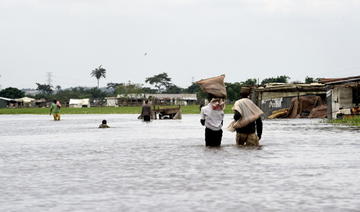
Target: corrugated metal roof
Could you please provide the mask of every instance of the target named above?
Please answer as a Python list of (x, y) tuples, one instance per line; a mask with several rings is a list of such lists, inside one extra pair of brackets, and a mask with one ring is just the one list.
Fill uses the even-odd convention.
[(327, 85), (338, 84), (340, 84), (352, 82), (360, 81), (360, 76), (351, 76), (353, 77), (339, 78), (326, 78), (320, 79), (320, 81)]
[(267, 84), (263, 87), (256, 88), (255, 90), (258, 91), (281, 91), (298, 90), (325, 90), (325, 85), (321, 83), (302, 84), (293, 84), (275, 83), (270, 83), (272, 84)]
[(22, 98), (16, 99), (16, 101), (20, 102), (29, 103), (35, 101), (35, 99), (33, 98), (28, 97), (24, 97)]
[(0, 99), (7, 101), (14, 101), (16, 100), (8, 98), (2, 97), (0, 97)]
[(118, 93), (117, 98), (125, 98), (138, 99), (142, 99), (146, 97), (144, 95), (146, 94), (119, 94)]

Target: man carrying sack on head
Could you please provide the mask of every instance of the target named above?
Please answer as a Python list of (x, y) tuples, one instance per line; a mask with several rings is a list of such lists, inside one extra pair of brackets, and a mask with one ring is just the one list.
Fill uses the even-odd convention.
[[(262, 135), (263, 124), (261, 118), (263, 111), (259, 108), (248, 98), (249, 94), (249, 89), (241, 89), (240, 93), (241, 99), (236, 101), (232, 109), (234, 112), (234, 121), (232, 121), (228, 127), (228, 130), (233, 132), (236, 131), (236, 143), (239, 145), (255, 146), (259, 146), (259, 141)], [(256, 130), (256, 135), (255, 133)]]
[(201, 117), (200, 121), (202, 125), (206, 127), (205, 130), (205, 145), (208, 146), (219, 146), (221, 145), (222, 135), (223, 133), (222, 128), (223, 124), (224, 112), (223, 110), (225, 105), (223, 100), (219, 98), (212, 98), (209, 104), (201, 108)]
[(226, 98), (226, 91), (224, 83), (224, 75), (220, 76), (202, 80), (195, 82), (200, 85), (201, 89), (208, 94), (209, 104), (201, 108), (201, 117), (200, 121), (203, 126), (205, 126), (205, 146), (220, 146), (222, 138), (223, 131), (222, 130), (224, 114), (225, 103), (224, 98)]

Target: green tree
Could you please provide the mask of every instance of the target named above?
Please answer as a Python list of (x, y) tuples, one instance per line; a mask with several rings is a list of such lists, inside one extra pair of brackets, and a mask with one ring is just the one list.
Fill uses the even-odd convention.
[(153, 94), (157, 93), (157, 89), (155, 89), (148, 87), (142, 87), (143, 94), (144, 93)]
[(251, 78), (249, 79), (248, 79), (240, 84), (244, 85), (242, 86), (256, 86), (257, 84), (257, 80), (255, 78)]
[(305, 83), (307, 84), (314, 83), (317, 81), (313, 78), (308, 76), (305, 77)]
[(186, 93), (196, 93), (200, 91), (201, 91), (201, 89), (199, 85), (195, 83), (191, 83), (193, 84), (191, 85), (187, 88), (185, 90)]
[(242, 83), (236, 82), (234, 83), (225, 83), (226, 88), (227, 92), (227, 99), (231, 101), (234, 101), (239, 99), (240, 97), (240, 90), (243, 85)]
[(71, 98), (76, 99), (88, 98), (93, 99), (101, 100), (105, 98), (107, 95), (107, 93), (95, 87), (90, 89), (88, 88), (80, 87), (77, 87), (73, 88), (63, 89), (57, 92), (52, 98), (58, 99), (59, 100), (64, 103), (69, 101)]
[(207, 93), (203, 92), (198, 84), (194, 83), (187, 88), (185, 89), (184, 90), (185, 93), (190, 93), (194, 94), (194, 93), (196, 94), (198, 99), (201, 100), (203, 100), (207, 98)]
[(281, 76), (274, 77), (270, 78), (267, 78), (263, 80), (262, 79), (261, 85), (264, 85), (268, 83), (288, 83), (288, 81), (290, 78), (289, 76), (283, 75)]
[(103, 68), (101, 64), (99, 67), (93, 70), (92, 69), (91, 76), (96, 78), (97, 80), (97, 86), (99, 89), (99, 81), (101, 77), (106, 78), (106, 69)]
[(0, 97), (10, 98), (12, 99), (21, 98), (25, 96), (25, 93), (22, 91), (16, 88), (12, 87), (7, 87), (9, 88), (6, 88), (0, 91)]
[(109, 84), (108, 82), (106, 88), (111, 91), (112, 91), (113, 96), (115, 93), (116, 95), (116, 88), (120, 85), (122, 84), (120, 83), (116, 83), (110, 82)]
[(121, 83), (116, 87), (115, 94), (138, 94), (143, 93), (142, 85), (141, 84), (137, 84), (129, 82), (127, 83)]
[(109, 82), (111, 83), (107, 83), (107, 88), (110, 89), (108, 88), (116, 89), (117, 87), (118, 86), (124, 83), (115, 83)]
[(173, 84), (170, 84), (166, 89), (166, 91), (164, 93), (178, 94), (183, 93), (184, 89), (177, 86)]
[(160, 94), (162, 90), (168, 88), (171, 84), (171, 79), (172, 78), (168, 77), (168, 74), (164, 72), (165, 73), (158, 74), (151, 77), (146, 78), (145, 82), (155, 86), (158, 90), (158, 91)]
[(103, 91), (97, 88), (92, 88), (88, 90), (87, 93), (89, 94), (89, 98), (96, 99), (104, 99), (106, 96), (107, 95), (106, 92)]
[(40, 91), (41, 94), (46, 95), (51, 95), (53, 92), (52, 86), (47, 84), (44, 84), (36, 83), (37, 87), (36, 90)]

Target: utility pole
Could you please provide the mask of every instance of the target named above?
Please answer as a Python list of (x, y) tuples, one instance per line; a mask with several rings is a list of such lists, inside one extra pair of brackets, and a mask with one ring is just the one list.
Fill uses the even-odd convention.
[(50, 87), (52, 83), (52, 72), (47, 72), (47, 82)]

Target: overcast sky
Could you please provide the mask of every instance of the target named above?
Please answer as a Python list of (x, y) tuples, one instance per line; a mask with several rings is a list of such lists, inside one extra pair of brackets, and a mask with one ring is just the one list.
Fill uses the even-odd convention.
[(146, 77), (165, 72), (172, 78), (172, 82), (181, 87), (188, 87), (192, 81), (224, 74), (227, 82), (243, 81), (249, 78), (263, 79), (280, 75), (287, 75), (291, 77), (290, 81), (304, 80), (305, 76), (316, 77), (342, 77), (360, 75), (360, 1), (356, 0), (59, 0), (0, 0), (0, 87), (36, 88), (35, 82), (47, 83), (47, 72), (51, 72), (54, 86), (59, 85), (64, 88), (78, 86), (96, 86), (96, 80), (90, 77), (90, 71), (101, 65), (107, 70), (106, 79), (100, 79), (100, 87), (110, 82), (127, 82), (144, 83)]

